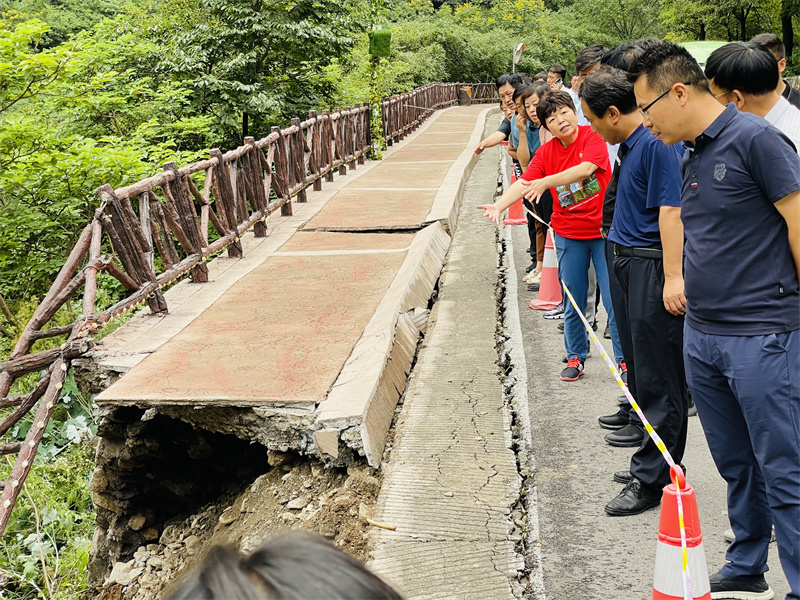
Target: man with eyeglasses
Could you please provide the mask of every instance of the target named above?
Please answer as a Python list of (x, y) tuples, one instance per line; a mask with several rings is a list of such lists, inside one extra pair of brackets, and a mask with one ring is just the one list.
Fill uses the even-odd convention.
[[(516, 74), (503, 74), (497, 78), (495, 83), (504, 111), (511, 111), (516, 112), (517, 108), (513, 98), (516, 87), (520, 86), (523, 82), (520, 76)], [(493, 147), (507, 140), (511, 133), (511, 122), (509, 118), (504, 117), (497, 131), (486, 138), (479, 143), (474, 152), (476, 156), (482, 152), (487, 148)]]
[(631, 68), (630, 76), (646, 127), (668, 145), (683, 141), (689, 149), (682, 161), (681, 215), (685, 231), (684, 270), (686, 305), (684, 340), (684, 357), (687, 379), (716, 467), (728, 484), (728, 514), (736, 538), (727, 551), (728, 563), (710, 577), (711, 598), (769, 599), (774, 596), (764, 577), (772, 526), (774, 522), (780, 560), (791, 590), (786, 600), (800, 600), (800, 282), (800, 160), (791, 141), (761, 118), (721, 105), (711, 93), (702, 70), (686, 49), (665, 41), (646, 52)]
[(800, 111), (778, 92), (778, 85), (781, 81), (777, 62), (769, 51), (755, 44), (732, 43), (717, 49), (708, 58), (705, 70), (714, 97), (723, 105), (733, 102), (739, 111), (752, 113), (763, 118), (791, 139), (796, 148), (800, 150)]
[[(587, 76), (580, 89), (584, 112), (593, 129), (609, 143), (621, 144), (614, 176), (617, 180), (616, 207), (608, 238), (613, 247), (613, 270), (620, 290), (611, 289), (617, 323), (623, 318), (627, 327), (619, 329), (621, 346), (628, 363), (630, 390), (676, 462), (682, 461), (686, 442), (688, 406), (682, 351), (684, 305), (682, 268), (683, 230), (680, 218), (680, 162), (683, 151), (682, 145), (668, 146), (651, 136), (643, 125), (633, 89), (624, 72), (605, 66)], [(641, 422), (619, 412), (623, 426), (639, 433), (640, 446), (631, 459), (629, 469), (615, 473), (614, 480), (626, 486), (604, 509), (611, 516), (636, 515), (660, 504), (662, 488), (670, 482), (669, 466), (652, 440), (645, 435)], [(615, 420), (615, 416), (600, 418), (601, 426), (606, 421)]]

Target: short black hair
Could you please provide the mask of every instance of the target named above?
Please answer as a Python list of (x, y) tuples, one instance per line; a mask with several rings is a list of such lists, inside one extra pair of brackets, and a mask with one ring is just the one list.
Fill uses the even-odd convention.
[(518, 98), (522, 95), (526, 88), (529, 87), (528, 84), (523, 83), (515, 87), (514, 90), (512, 97), (513, 101), (516, 102)]
[(568, 107), (575, 112), (575, 107), (571, 95), (563, 90), (556, 91), (551, 89), (541, 97), (537, 109), (537, 116), (542, 126), (549, 130), (546, 125), (546, 119), (557, 111), (562, 107)]
[(547, 75), (547, 73), (543, 71), (539, 71), (541, 72), (536, 73), (533, 79), (535, 83), (538, 80), (546, 81)]
[(554, 73), (558, 75), (562, 80), (566, 79), (566, 73), (567, 73), (566, 69), (563, 65), (559, 64), (553, 64), (548, 68), (548, 72)]
[(575, 73), (577, 74), (586, 69), (601, 61), (607, 50), (601, 44), (595, 44), (581, 49), (576, 56), (575, 63)]
[(603, 65), (597, 70), (589, 74), (581, 85), (579, 92), (579, 97), (584, 100), (593, 113), (602, 118), (610, 107), (614, 106), (623, 114), (629, 114), (638, 109), (633, 84), (629, 81), (625, 72), (607, 65)]
[(729, 91), (738, 90), (744, 93), (756, 96), (760, 96), (774, 91), (779, 82), (779, 71), (777, 63), (774, 57), (767, 49), (755, 44), (731, 43), (717, 49), (710, 55), (706, 63), (705, 74), (709, 79), (713, 79), (716, 87)]
[(669, 42), (658, 42), (642, 54), (628, 69), (628, 74), (630, 81), (635, 83), (642, 75), (647, 76), (648, 84), (650, 88), (659, 93), (665, 91), (677, 82), (686, 83), (709, 93), (708, 81), (702, 69), (688, 50), (676, 44)]
[(510, 84), (514, 88), (515, 88), (523, 83), (521, 77), (517, 74), (511, 74), (507, 73), (497, 77), (495, 84), (498, 91), (503, 85)]
[(786, 53), (784, 44), (778, 36), (772, 33), (762, 33), (753, 37), (750, 41), (751, 43), (756, 44), (766, 49), (775, 57), (776, 61), (779, 61), (786, 58)]
[(602, 57), (601, 62), (615, 68), (625, 71), (629, 71), (634, 62), (647, 51), (659, 43), (659, 40), (652, 38), (645, 38), (633, 41), (625, 42), (611, 49)]
[(402, 600), (402, 596), (355, 559), (338, 550), (320, 538), (309, 534), (293, 533), (268, 542), (247, 557), (242, 556), (236, 549), (225, 546), (213, 547), (200, 565), (186, 577), (168, 596), (169, 600), (226, 600), (230, 599), (267, 600), (281, 598), (338, 598), (388, 600)]

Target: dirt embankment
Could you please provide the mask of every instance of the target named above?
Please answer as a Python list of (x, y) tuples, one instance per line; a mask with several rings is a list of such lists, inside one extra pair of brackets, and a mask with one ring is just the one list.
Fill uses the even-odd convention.
[(170, 586), (180, 580), (181, 575), (197, 563), (212, 545), (221, 543), (234, 545), (244, 552), (250, 552), (265, 540), (292, 529), (301, 529), (318, 533), (361, 561), (367, 560), (368, 526), (366, 519), (371, 516), (381, 484), (381, 473), (365, 465), (351, 464), (347, 469), (325, 468), (322, 464), (288, 453), (269, 452), (270, 470), (256, 479), (243, 492), (231, 494), (207, 505), (191, 517), (167, 523), (157, 543), (140, 547), (129, 562), (115, 564), (95, 600), (153, 600), (164, 597)]

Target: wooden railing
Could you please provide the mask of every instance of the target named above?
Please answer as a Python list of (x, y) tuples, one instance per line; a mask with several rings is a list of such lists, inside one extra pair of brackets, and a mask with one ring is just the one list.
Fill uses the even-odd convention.
[(478, 103), (491, 102), (500, 102), (494, 84), (488, 83), (469, 84), (457, 83), (432, 83), (407, 93), (394, 96), (383, 102), (381, 106), (381, 111), (384, 130), (384, 139), (389, 144), (402, 140), (407, 134), (411, 132), (435, 110), (455, 105), (459, 100), (459, 91), (470, 87), (469, 94), (472, 102)]
[[(263, 139), (246, 138), (244, 145), (226, 153), (214, 148), (207, 159), (181, 168), (166, 162), (161, 173), (117, 189), (107, 184), (99, 188), (100, 204), (91, 222), (86, 225), (47, 294), (22, 332), (8, 361), (0, 364), (0, 408), (16, 407), (0, 424), (0, 438), (39, 402), (34, 422), (22, 444), (0, 444), (0, 454), (19, 454), (0, 497), (0, 537), (3, 532), (60, 394), (71, 360), (87, 351), (87, 338), (111, 321), (145, 302), (153, 313), (166, 313), (168, 308), (162, 289), (187, 273), (193, 282), (208, 282), (207, 260), (226, 249), (229, 257), (242, 257), (241, 235), (253, 227), (255, 237), (267, 236), (266, 217), (279, 210), (284, 216), (292, 215), (292, 199), (305, 203), (307, 186), (320, 191), (324, 181), (332, 182), (336, 169), (341, 175), (363, 163), (371, 146), (369, 106), (357, 106), (343, 110), (311, 112), (307, 120), (294, 119), (286, 130), (276, 127)], [(431, 84), (382, 103), (385, 136), (388, 142), (400, 140), (435, 110), (455, 104), (460, 84)], [(103, 270), (127, 288), (129, 295), (110, 306), (97, 309), (97, 274)], [(83, 288), (81, 315), (71, 325), (45, 328), (60, 308), (78, 295)], [(48, 370), (29, 394), (9, 397), (13, 383), (25, 374)], [(60, 348), (30, 353), (36, 340), (67, 336)], [(476, 101), (493, 100), (493, 85), (472, 84)]]

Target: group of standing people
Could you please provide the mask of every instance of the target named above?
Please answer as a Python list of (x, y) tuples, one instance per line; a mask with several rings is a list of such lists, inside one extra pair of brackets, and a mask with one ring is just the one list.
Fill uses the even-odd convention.
[[(712, 598), (770, 599), (774, 595), (766, 582), (767, 553), (774, 524), (781, 563), (791, 589), (788, 600), (800, 600), (800, 177), (800, 99), (781, 77), (785, 64), (782, 45), (774, 34), (762, 34), (747, 44), (728, 44), (710, 55), (705, 72), (685, 48), (653, 39), (629, 42), (607, 51), (598, 45), (583, 49), (576, 58), (577, 79), (569, 92), (562, 88), (567, 72), (560, 64), (550, 68), (544, 88), (502, 77), (497, 87), (511, 99), (525, 97), (511, 120), (519, 131), (538, 133), (510, 140), (520, 166), (520, 176), (494, 204), (478, 207), (497, 224), (504, 209), (524, 197), (551, 226), (558, 259), (559, 277), (582, 308), (594, 293), (588, 280), (591, 263), (608, 316), (615, 357), (626, 365), (629, 390), (677, 463), (684, 459), (690, 396), (694, 400), (715, 465), (728, 484), (728, 512), (733, 533), (725, 567), (710, 576)], [(604, 507), (609, 516), (632, 516), (659, 505), (662, 487), (670, 482), (668, 465), (628, 404), (600, 420), (600, 425), (614, 431), (605, 437), (610, 444), (637, 446), (628, 468), (612, 476), (626, 487)], [(587, 355), (587, 334), (577, 312), (567, 304), (563, 321), (567, 363), (560, 379), (573, 382), (581, 376)], [(477, 152), (502, 140), (502, 130), (479, 144)]]

